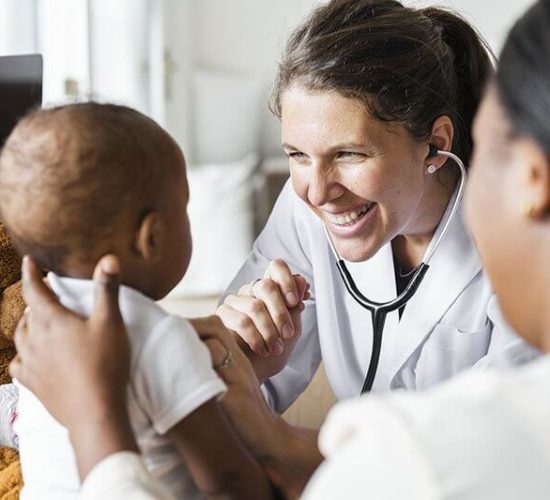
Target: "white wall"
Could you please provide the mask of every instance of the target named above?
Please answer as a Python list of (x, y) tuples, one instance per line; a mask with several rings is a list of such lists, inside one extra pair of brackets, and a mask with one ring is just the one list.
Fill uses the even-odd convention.
[(204, 66), (233, 71), (254, 72), (272, 72), (277, 58), (292, 27), (296, 26), (318, 1), (311, 0), (202, 0), (196, 6), (195, 28), (197, 37), (197, 62)]
[[(191, 110), (192, 98), (185, 89), (192, 77), (193, 68), (198, 67), (233, 73), (258, 75), (265, 78), (265, 105), (261, 106), (263, 134), (261, 149), (265, 155), (280, 152), (280, 131), (278, 121), (270, 116), (266, 106), (278, 58), (291, 29), (298, 24), (312, 8), (324, 0), (165, 0), (166, 16), (169, 21), (167, 28), (168, 45), (178, 64), (179, 69), (174, 76), (177, 92), (167, 104), (167, 125), (183, 143), (192, 144), (193, 124)], [(406, 4), (419, 7), (436, 4), (450, 7), (460, 12), (480, 30), (495, 51), (499, 52), (507, 30), (514, 21), (534, 0), (403, 0)]]
[(200, 68), (235, 74), (248, 75), (263, 78), (265, 82), (263, 102), (260, 108), (262, 127), (260, 149), (266, 154), (280, 153), (280, 128), (278, 122), (269, 112), (267, 104), (277, 60), (292, 27), (296, 26), (319, 1), (313, 0), (165, 0), (166, 38), (170, 53), (177, 66), (177, 70), (174, 74), (172, 84), (176, 91), (167, 101), (166, 125), (180, 143), (184, 145), (189, 157), (193, 158), (194, 129), (192, 119), (192, 95), (189, 90), (189, 83), (192, 79), (193, 69)]
[(515, 21), (528, 7), (534, 3), (534, 0), (442, 0), (438, 1), (420, 0), (406, 0), (402, 3), (412, 6), (422, 7), (428, 5), (441, 5), (449, 7), (459, 12), (476, 26), (497, 54), (500, 50), (505, 39), (506, 34)]

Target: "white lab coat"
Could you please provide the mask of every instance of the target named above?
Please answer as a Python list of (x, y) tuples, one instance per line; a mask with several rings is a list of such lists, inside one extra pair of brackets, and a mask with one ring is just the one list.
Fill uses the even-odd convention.
[[(435, 253), (423, 282), (406, 307), (400, 321), (397, 311), (389, 314), (386, 321), (381, 355), (373, 391), (378, 393), (396, 389), (421, 390), (428, 388), (476, 364), (497, 366), (523, 363), (536, 357), (538, 353), (512, 332), (503, 319), (487, 278), (482, 271), (479, 257), (460, 215), (452, 221), (448, 234)], [(307, 302), (303, 317), (303, 332), (286, 367), (264, 384), (269, 400), (278, 411), (284, 411), (307, 386), (322, 360), (332, 389), (339, 400), (358, 396), (362, 387), (372, 350), (372, 330), (370, 313), (359, 306), (346, 290), (340, 277), (320, 220), (294, 192), (289, 181), (281, 193), (265, 228), (256, 241), (251, 254), (225, 293), (234, 293), (244, 284), (263, 276), (269, 262), (276, 258), (285, 260), (294, 272), (302, 274), (311, 284), (313, 298)], [(369, 261), (347, 264), (359, 289), (372, 300), (386, 301), (397, 296), (391, 245), (387, 243)]]

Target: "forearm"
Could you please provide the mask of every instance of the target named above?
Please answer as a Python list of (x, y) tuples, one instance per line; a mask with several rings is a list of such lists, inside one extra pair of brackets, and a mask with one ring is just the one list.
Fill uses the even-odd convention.
[(286, 422), (282, 417), (278, 417), (273, 429), (265, 429), (271, 436), (261, 443), (256, 452), (259, 462), (264, 468), (272, 483), (283, 493), (284, 497), (290, 499), (299, 498), (309, 480), (323, 459), (317, 445), (319, 431), (315, 429), (310, 429), (295, 427)]
[(107, 457), (117, 452), (124, 451), (139, 452), (129, 421), (125, 406), (115, 410), (115, 407), (106, 405), (103, 409), (97, 407), (87, 415), (78, 419), (75, 423), (69, 426), (70, 437), (76, 456), (80, 476), (83, 481), (93, 467)]
[(226, 481), (211, 490), (201, 491), (208, 500), (248, 500), (270, 500), (274, 498), (273, 491), (264, 471), (257, 463), (254, 467), (247, 467), (237, 473), (234, 473), (228, 476)]

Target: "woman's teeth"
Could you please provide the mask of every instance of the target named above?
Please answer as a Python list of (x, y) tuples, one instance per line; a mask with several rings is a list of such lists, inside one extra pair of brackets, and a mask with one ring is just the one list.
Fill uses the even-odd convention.
[(363, 206), (359, 211), (353, 211), (349, 212), (344, 215), (332, 215), (328, 214), (328, 217), (331, 222), (338, 225), (345, 226), (353, 225), (366, 214), (372, 205), (372, 203)]

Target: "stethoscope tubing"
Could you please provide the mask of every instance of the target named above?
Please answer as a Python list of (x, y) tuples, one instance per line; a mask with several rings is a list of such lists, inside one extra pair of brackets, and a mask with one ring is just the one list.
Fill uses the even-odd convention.
[(359, 305), (371, 313), (373, 339), (372, 340), (372, 352), (364, 382), (360, 394), (371, 391), (378, 368), (381, 352), (384, 328), (387, 314), (404, 306), (415, 294), (423, 280), (429, 268), (429, 263), (439, 245), (445, 238), (449, 230), (451, 222), (457, 213), (465, 190), (467, 174), (466, 169), (461, 159), (454, 153), (432, 149), (429, 157), (444, 156), (453, 160), (460, 169), (461, 176), (459, 186), (453, 201), (451, 209), (446, 212), (444, 223), (440, 225), (426, 251), (421, 264), (417, 268), (403, 292), (394, 299), (386, 302), (378, 302), (371, 300), (361, 293), (356, 284), (344, 261), (340, 256), (325, 226), (323, 225), (329, 244), (335, 257), (338, 270), (348, 292)]

